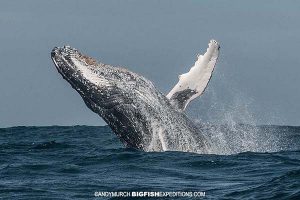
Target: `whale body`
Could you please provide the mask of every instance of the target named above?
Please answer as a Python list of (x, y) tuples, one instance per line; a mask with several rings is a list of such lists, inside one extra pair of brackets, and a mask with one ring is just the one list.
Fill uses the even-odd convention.
[(69, 46), (59, 47), (55, 47), (51, 53), (51, 57), (58, 71), (62, 76), (81, 96), (88, 108), (99, 115), (111, 128), (125, 146), (146, 151), (180, 151), (206, 153), (210, 152), (211, 144), (209, 140), (199, 131), (196, 125), (186, 115), (183, 111), (191, 100), (202, 94), (209, 81), (218, 57), (219, 45), (216, 41), (211, 41), (206, 53), (202, 56), (198, 56), (198, 60), (189, 72), (180, 76), (179, 81), (167, 96), (158, 91), (152, 82), (142, 76), (121, 67), (116, 67), (98, 62), (94, 59), (81, 53), (76, 49)]

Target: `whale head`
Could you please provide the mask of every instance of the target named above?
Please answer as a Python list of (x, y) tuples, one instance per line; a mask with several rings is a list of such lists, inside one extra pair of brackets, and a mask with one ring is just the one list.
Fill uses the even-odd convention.
[(128, 94), (132, 93), (132, 88), (138, 85), (140, 90), (148, 90), (154, 87), (152, 83), (146, 79), (132, 72), (120, 67), (116, 67), (101, 63), (90, 57), (83, 55), (76, 49), (69, 46), (65, 46), (63, 47), (55, 47), (51, 53), (51, 57), (58, 71), (71, 85), (78, 92), (84, 97), (84, 100), (91, 100), (100, 105), (104, 109), (108, 109), (121, 103), (127, 100), (128, 102)]
[(157, 91), (151, 82), (144, 77), (120, 67), (116, 67), (100, 63), (90, 57), (83, 55), (78, 50), (65, 45), (64, 47), (55, 47), (51, 53), (51, 57), (58, 71), (71, 85), (81, 96), (88, 107), (93, 111), (102, 117), (113, 130), (125, 145), (134, 148), (143, 149), (143, 144), (150, 142), (144, 140), (150, 140), (151, 136), (151, 122), (147, 122), (147, 117), (144, 113), (155, 115), (154, 109), (158, 109), (162, 101), (168, 101), (161, 93)]
[[(69, 46), (62, 47), (55, 47), (51, 53), (51, 57), (58, 71), (72, 86), (75, 89), (81, 94), (85, 94), (89, 93), (91, 95), (97, 91), (98, 93), (101, 89), (101, 98), (107, 98), (107, 93), (104, 93), (113, 87), (117, 84), (118, 77), (115, 76), (118, 74), (116, 69), (114, 69), (108, 65), (103, 64), (98, 62), (92, 58), (82, 54), (76, 49)], [(96, 97), (99, 98), (99, 96)]]

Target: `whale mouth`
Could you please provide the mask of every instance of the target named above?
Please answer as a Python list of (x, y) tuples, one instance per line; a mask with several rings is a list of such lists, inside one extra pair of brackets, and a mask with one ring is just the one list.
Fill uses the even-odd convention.
[(75, 53), (77, 50), (72, 48), (68, 46), (63, 46), (65, 47), (54, 47), (52, 51), (51, 52), (51, 58), (55, 66), (58, 71), (63, 77), (69, 81), (68, 78), (70, 77), (68, 77), (66, 72), (69, 72), (74, 68), (71, 60), (71, 55), (75, 55)]
[(97, 86), (97, 80), (102, 80), (102, 84), (108, 77), (103, 76), (99, 76), (100, 72), (105, 70), (105, 65), (97, 62), (96, 60), (92, 58), (82, 54), (76, 49), (69, 46), (64, 46), (62, 47), (55, 47), (51, 52), (51, 58), (55, 66), (58, 71), (63, 77), (65, 79), (72, 85), (77, 84), (81, 81), (84, 85), (88, 82), (92, 83), (94, 82)]
[(117, 79), (120, 75), (117, 67), (114, 67), (104, 64), (98, 62), (94, 59), (88, 56), (82, 54), (76, 49), (69, 46), (65, 46), (63, 47), (55, 47), (51, 52), (51, 58), (57, 70), (62, 76), (83, 98), (86, 103), (89, 107), (96, 107), (94, 105), (101, 105), (101, 109), (111, 109), (120, 104), (123, 103), (122, 91), (116, 87)]
[(82, 70), (84, 69), (88, 70), (88, 67), (92, 65), (96, 65), (96, 61), (91, 58), (88, 57), (83, 55), (76, 49), (69, 46), (64, 46), (62, 47), (54, 47), (52, 51), (51, 52), (51, 58), (57, 70), (67, 82), (69, 82), (72, 87), (80, 93), (78, 94), (84, 95), (84, 91), (89, 87), (91, 87), (87, 78), (83, 75)]
[(63, 76), (65, 71), (68, 71), (72, 69), (76, 71), (78, 70), (78, 68), (74, 62), (75, 61), (79, 61), (77, 62), (83, 63), (87, 66), (95, 66), (98, 64), (96, 60), (90, 57), (86, 56), (82, 54), (76, 49), (69, 46), (65, 46), (63, 47), (54, 47), (52, 51), (51, 52), (51, 58), (59, 72), (60, 72)]
[(52, 51), (51, 52), (51, 58), (59, 61), (60, 60), (63, 58), (69, 60), (73, 58), (73, 59), (75, 58), (81, 61), (82, 62), (87, 63), (85, 64), (93, 66), (92, 65), (96, 66), (98, 63), (96, 60), (88, 56), (82, 54), (76, 49), (69, 46), (66, 46), (62, 47), (54, 47)]

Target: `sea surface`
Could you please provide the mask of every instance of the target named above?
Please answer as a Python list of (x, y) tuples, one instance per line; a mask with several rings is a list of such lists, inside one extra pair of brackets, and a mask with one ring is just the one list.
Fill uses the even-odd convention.
[[(125, 148), (107, 125), (102, 127), (80, 126), (50, 126), (48, 127), (13, 127), (0, 129), (0, 199), (132, 199), (128, 198), (95, 196), (95, 192), (133, 192), (163, 192), (164, 195), (169, 194), (178, 195), (171, 197), (145, 197), (140, 199), (296, 199), (300, 199), (300, 127), (276, 126), (265, 126), (255, 127), (255, 133), (274, 138), (280, 138), (264, 142), (262, 137), (258, 137), (260, 141), (259, 145), (269, 144), (267, 148), (257, 148), (259, 152), (244, 151), (243, 147), (239, 153), (236, 147), (232, 153), (204, 155), (185, 152), (146, 152)], [(199, 192), (206, 193), (204, 197), (189, 196), (193, 192)], [(228, 135), (237, 134), (236, 131), (227, 130)], [(271, 141), (276, 141), (275, 148), (270, 147)]]

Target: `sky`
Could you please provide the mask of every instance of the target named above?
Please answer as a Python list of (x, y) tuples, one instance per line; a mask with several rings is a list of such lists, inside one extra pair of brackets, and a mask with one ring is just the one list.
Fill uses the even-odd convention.
[(0, 6), (0, 127), (18, 126), (71, 125), (104, 125), (103, 120), (87, 108), (79, 95), (57, 72), (50, 58), (50, 52), (54, 46), (70, 45), (104, 63), (125, 67), (150, 79), (159, 90), (166, 94), (178, 82), (178, 75), (187, 72), (194, 63), (198, 53), (204, 54), (210, 39), (216, 39), (221, 45), (221, 54), (209, 86), (202, 96), (192, 102), (187, 111), (193, 118), (201, 122), (222, 123), (244, 123), (290, 125), (300, 125), (300, 59), (299, 55), (300, 39), (300, 1), (245, 1), (233, 0), (229, 1), (195, 0), (180, 1), (176, 0), (145, 1), (141, 0), (109, 0), (105, 1), (51, 0), (44, 1), (34, 0), (17, 1), (13, 0), (1, 0)]

